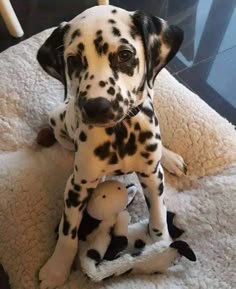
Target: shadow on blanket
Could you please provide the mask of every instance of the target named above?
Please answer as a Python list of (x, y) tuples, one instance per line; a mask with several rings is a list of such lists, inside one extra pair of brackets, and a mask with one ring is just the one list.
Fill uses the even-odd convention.
[(3, 289), (10, 289), (9, 279), (8, 276), (4, 270), (1, 264), (0, 265), (0, 288)]

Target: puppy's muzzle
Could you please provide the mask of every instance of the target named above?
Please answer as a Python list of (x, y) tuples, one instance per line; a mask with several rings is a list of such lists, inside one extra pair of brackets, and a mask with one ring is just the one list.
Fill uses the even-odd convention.
[(98, 98), (93, 98), (86, 101), (83, 106), (83, 118), (85, 122), (90, 123), (106, 124), (107, 123), (114, 119), (114, 114), (112, 110), (111, 102), (106, 99), (107, 98), (101, 97), (96, 97)]

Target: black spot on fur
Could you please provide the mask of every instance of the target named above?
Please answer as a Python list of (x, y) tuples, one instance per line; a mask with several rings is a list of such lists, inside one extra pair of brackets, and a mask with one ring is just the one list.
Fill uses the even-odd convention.
[(96, 261), (96, 265), (98, 265), (101, 261), (101, 257), (98, 251), (94, 249), (90, 249), (89, 251), (88, 249), (87, 256), (88, 257), (92, 259), (92, 260)]
[(106, 54), (108, 51), (109, 46), (107, 42), (106, 41), (103, 45), (103, 54)]
[(144, 182), (140, 182), (141, 185), (143, 189), (147, 188), (147, 186)]
[(119, 101), (123, 101), (123, 96), (119, 93), (116, 94), (116, 99)]
[(119, 37), (121, 36), (120, 30), (118, 28), (114, 27), (113, 26), (112, 31), (113, 35)]
[(86, 184), (88, 182), (84, 179), (82, 179), (81, 182), (82, 184)]
[(76, 38), (74, 37), (80, 37), (81, 35), (81, 33), (79, 29), (75, 30), (72, 34), (71, 39), (72, 41)]
[(117, 164), (118, 162), (118, 158), (116, 153), (114, 152), (113, 152), (110, 157), (109, 162), (109, 164)]
[(99, 86), (104, 87), (106, 86), (106, 83), (103, 81), (99, 81)]
[(157, 148), (158, 144), (156, 143), (152, 144), (150, 144), (146, 146), (146, 150), (152, 152), (154, 152)]
[(97, 157), (99, 157), (99, 159), (103, 160), (107, 158), (109, 156), (110, 150), (110, 142), (108, 141), (107, 140), (104, 144), (100, 145), (96, 148), (95, 148), (94, 152)]
[(149, 165), (151, 165), (153, 162), (153, 160), (150, 160), (146, 163)]
[(96, 33), (97, 36), (98, 34), (98, 36), (102, 34), (102, 30), (98, 30)]
[(117, 22), (115, 20), (111, 19), (109, 19), (108, 22), (112, 24), (115, 24)]
[(67, 236), (69, 234), (70, 224), (65, 213), (64, 212), (63, 223), (63, 234)]
[(79, 151), (78, 150), (78, 145), (76, 141), (75, 142), (74, 144), (75, 148), (75, 152)]
[(109, 95), (114, 95), (115, 93), (115, 89), (113, 87), (109, 87), (109, 90), (108, 88), (107, 93), (111, 94)]
[(134, 127), (135, 130), (141, 130), (141, 127), (139, 123), (137, 122)]
[(74, 190), (69, 190), (67, 199), (66, 200), (66, 204), (68, 208), (73, 207), (78, 207), (80, 203), (80, 201), (78, 199), (79, 196), (78, 193), (73, 191)]
[(158, 188), (159, 194), (160, 197), (163, 193), (164, 189), (164, 187), (163, 182), (161, 182)]
[(84, 49), (85, 48), (83, 43), (79, 43), (77, 47), (78, 47), (79, 51), (81, 51), (81, 53)]
[(152, 120), (154, 113), (152, 109), (146, 107), (142, 107), (141, 110), (144, 114), (148, 116), (150, 120)]
[(76, 227), (71, 231), (71, 235), (72, 239), (75, 239), (77, 234), (77, 228)]
[(135, 134), (133, 133), (131, 133), (128, 141), (125, 147), (125, 149), (128, 155), (132, 155), (135, 154), (135, 153), (137, 149), (137, 145), (135, 139)]
[(52, 126), (56, 126), (56, 121), (52, 118), (50, 118), (50, 122)]
[(60, 120), (63, 121), (65, 117), (66, 113), (66, 111), (64, 111), (64, 112), (60, 114)]
[(125, 44), (129, 44), (129, 41), (126, 39), (125, 38), (121, 38), (120, 41), (121, 43)]
[(94, 75), (91, 75), (90, 77), (91, 81), (94, 77)]
[(143, 131), (145, 132), (140, 132), (138, 140), (139, 140), (139, 142), (143, 144), (146, 140), (152, 138), (153, 134), (151, 131)]
[(115, 85), (115, 82), (113, 78), (111, 77), (109, 77), (109, 80), (112, 85)]
[(111, 12), (111, 13), (116, 14), (117, 12), (116, 8), (115, 10), (114, 8)]
[(163, 174), (160, 170), (158, 173), (158, 178), (161, 180), (163, 180)]
[(146, 245), (144, 241), (140, 239), (137, 239), (134, 244), (134, 247), (137, 249), (143, 249), (145, 246)]
[(148, 159), (150, 155), (150, 153), (146, 152), (141, 152), (141, 156), (144, 158)]
[(138, 174), (142, 177), (147, 178), (149, 177), (149, 175), (143, 172), (141, 172)]
[(81, 142), (85, 142), (87, 140), (87, 136), (86, 135), (82, 130), (79, 136), (79, 138)]
[(79, 225), (78, 236), (79, 240), (86, 241), (87, 236), (93, 232), (98, 227), (101, 222), (101, 221), (94, 218), (90, 216), (87, 212), (87, 210), (85, 210), (83, 214), (83, 217), (80, 226)]

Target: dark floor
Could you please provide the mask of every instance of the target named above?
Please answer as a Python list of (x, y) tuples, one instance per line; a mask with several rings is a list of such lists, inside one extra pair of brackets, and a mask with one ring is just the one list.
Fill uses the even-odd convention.
[[(210, 105), (223, 116), (236, 125), (236, 0), (186, 0), (182, 1), (170, 0), (112, 0), (111, 4), (131, 10), (142, 9), (150, 12), (155, 15), (162, 17), (172, 23), (179, 25), (185, 31), (185, 39), (181, 49), (176, 58), (168, 65), (168, 69), (182, 82), (191, 89), (198, 94)], [(62, 21), (69, 20), (88, 7), (95, 5), (96, 0), (81, 0), (77, 1), (71, 0), (26, 0), (22, 1), (16, 0), (11, 0), (12, 4), (25, 32), (24, 39), (47, 28), (58, 25)], [(0, 21), (0, 51), (1, 51), (12, 45), (16, 44), (22, 40), (13, 39), (8, 33), (1, 18)], [(0, 289), (7, 288), (1, 282), (1, 266), (0, 268)]]

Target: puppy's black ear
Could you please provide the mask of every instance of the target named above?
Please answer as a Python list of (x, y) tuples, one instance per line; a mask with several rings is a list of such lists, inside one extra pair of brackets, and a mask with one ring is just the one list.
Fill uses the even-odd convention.
[(141, 37), (143, 42), (145, 53), (147, 73), (147, 80), (149, 87), (153, 86), (155, 79), (159, 71), (174, 57), (178, 50), (183, 40), (184, 35), (182, 30), (176, 26), (172, 25), (169, 25), (162, 19), (141, 11), (135, 11), (132, 16), (134, 25), (133, 35), (135, 38), (135, 34), (139, 34)]
[(62, 82), (65, 86), (65, 96), (66, 94), (66, 77), (65, 73), (64, 50), (64, 38), (67, 31), (69, 30), (70, 26), (69, 24), (63, 23), (53, 31), (51, 35), (49, 36), (45, 42), (40, 48), (37, 54), (37, 59), (41, 66), (48, 74)]

